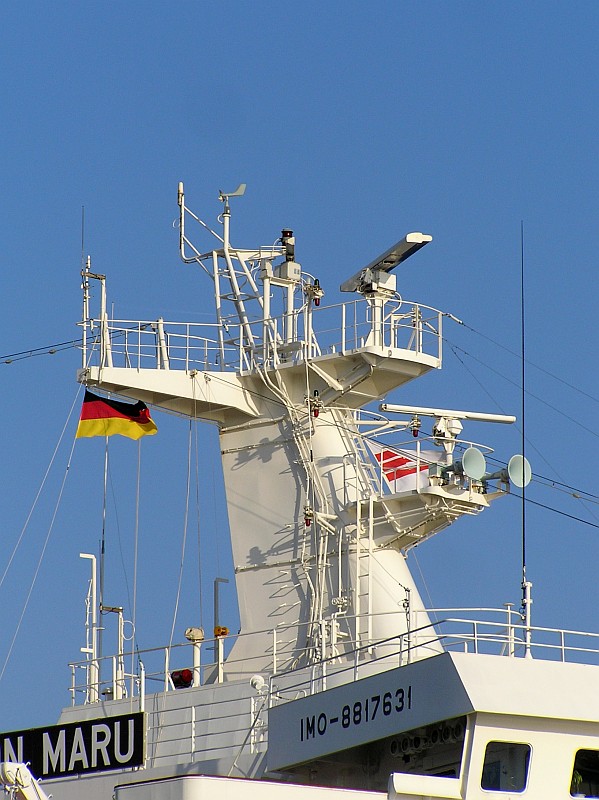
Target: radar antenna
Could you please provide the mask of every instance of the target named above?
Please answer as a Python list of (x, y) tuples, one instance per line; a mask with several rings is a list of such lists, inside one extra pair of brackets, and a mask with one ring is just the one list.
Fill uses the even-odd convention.
[(433, 236), (419, 232), (408, 233), (405, 237), (352, 276), (352, 277), (340, 285), (340, 292), (359, 292), (363, 294), (369, 292), (380, 283), (395, 283), (395, 278), (385, 280), (384, 276), (431, 241)]

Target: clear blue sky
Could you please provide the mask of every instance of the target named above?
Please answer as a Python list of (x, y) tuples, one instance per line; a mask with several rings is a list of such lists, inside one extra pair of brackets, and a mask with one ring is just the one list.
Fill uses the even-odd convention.
[[(184, 179), (189, 203), (211, 221), (219, 211), (216, 192), (247, 182), (247, 195), (235, 205), (235, 242), (248, 246), (272, 242), (284, 225), (296, 230), (298, 260), (321, 280), (330, 302), (339, 301), (338, 283), (411, 229), (432, 233), (435, 242), (397, 274), (402, 295), (454, 313), (470, 327), (447, 325), (446, 367), (390, 400), (520, 414), (520, 362), (506, 350), (519, 351), (520, 222), (525, 221), (528, 453), (536, 473), (595, 493), (598, 405), (597, 354), (598, 146), (599, 5), (595, 2), (279, 2), (8, 2), (0, 8), (1, 198), (1, 356), (75, 339), (80, 315), (81, 208), (85, 207), (85, 249), (95, 270), (108, 275), (109, 300), (121, 319), (209, 320), (211, 288), (203, 275), (177, 260), (176, 183)], [(0, 730), (52, 723), (68, 700), (68, 664), (84, 644), (83, 605), (88, 569), (77, 553), (97, 551), (101, 520), (102, 442), (77, 441), (56, 519), (9, 664), (0, 682)], [(0, 576), (4, 571), (66, 422), (66, 430), (44, 491), (1, 588), (1, 670), (31, 585), (68, 462), (79, 410), (75, 377), (80, 353), (69, 350), (0, 363), (3, 458), (0, 463)], [(596, 506), (535, 482), (529, 497), (591, 522), (588, 526), (531, 504), (527, 519), (529, 576), (534, 582), (536, 624), (599, 630), (599, 514)], [(138, 639), (143, 648), (167, 643), (172, 623), (183, 523), (188, 424), (158, 412), (159, 435), (143, 444)], [(435, 605), (497, 605), (520, 600), (520, 511), (510, 497), (481, 518), (463, 521), (417, 550), (418, 562)], [(212, 578), (231, 574), (214, 431), (200, 427), (199, 435), (207, 455), (200, 509), (204, 619), (197, 594), (197, 536), (192, 527), (177, 632), (201, 622), (210, 630)], [(127, 606), (132, 579), (133, 499), (138, 447), (113, 439), (107, 602)], [(519, 449), (519, 431), (472, 424), (468, 437), (494, 445), (503, 461)], [(226, 621), (236, 628), (232, 583), (222, 589)]]

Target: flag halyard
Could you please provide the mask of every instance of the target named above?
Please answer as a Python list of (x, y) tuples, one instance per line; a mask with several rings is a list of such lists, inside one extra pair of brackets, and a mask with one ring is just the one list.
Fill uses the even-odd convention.
[(119, 435), (136, 440), (146, 435), (154, 435), (157, 431), (157, 427), (151, 418), (149, 410), (143, 402), (129, 403), (107, 399), (94, 394), (86, 389), (79, 423), (76, 434), (76, 438)]

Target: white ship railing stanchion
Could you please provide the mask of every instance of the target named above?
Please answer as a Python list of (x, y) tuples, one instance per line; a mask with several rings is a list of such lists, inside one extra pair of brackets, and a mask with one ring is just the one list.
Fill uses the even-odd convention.
[(164, 647), (164, 692), (167, 692), (169, 690), (170, 674), (170, 651), (168, 647)]
[(112, 685), (110, 690), (107, 689), (106, 692), (110, 691), (112, 696), (111, 699), (120, 699), (120, 693), (117, 687), (119, 686), (118, 679), (118, 673), (117, 658), (113, 655), (110, 660), (111, 660), (112, 672)]
[(157, 368), (162, 369), (169, 369), (170, 367), (168, 349), (164, 328), (164, 318), (159, 318), (157, 322), (158, 353), (158, 359)]
[(191, 708), (190, 731), (190, 756), (193, 758), (196, 748), (195, 749), (196, 731), (196, 706), (192, 704)]
[(71, 685), (69, 691), (71, 695), (71, 706), (75, 707), (76, 703), (76, 667), (74, 664), (70, 664), (71, 676)]
[(507, 616), (507, 639), (508, 649), (507, 653), (508, 657), (514, 657), (515, 650), (514, 641), (514, 627), (512, 621), (512, 611), (513, 603), (507, 603), (505, 604)]
[(224, 636), (217, 636), (215, 641), (217, 658), (217, 683), (222, 683), (224, 678)]
[(91, 703), (98, 702), (99, 698), (99, 675), (98, 652), (98, 625), (97, 614), (98, 610), (97, 595), (97, 578), (96, 557), (92, 554), (80, 553), (80, 557), (90, 560), (91, 564), (91, 573), (89, 601), (90, 599), (88, 614), (86, 618), (87, 638), (87, 646), (81, 650), (86, 653), (88, 660), (86, 675), (88, 688), (88, 701)]
[(141, 713), (145, 711), (146, 679), (145, 666), (144, 664), (140, 659), (139, 666), (139, 709)]
[(532, 583), (525, 580), (522, 585), (523, 591), (523, 619), (525, 626), (525, 658), (532, 658), (531, 649), (532, 636), (531, 619), (531, 608), (532, 602), (531, 593)]

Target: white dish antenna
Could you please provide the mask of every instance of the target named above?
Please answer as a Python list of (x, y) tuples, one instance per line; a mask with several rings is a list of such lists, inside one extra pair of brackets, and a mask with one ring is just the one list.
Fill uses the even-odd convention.
[(444, 468), (444, 471), (453, 471), (459, 474), (464, 474), (472, 480), (485, 482), (497, 479), (510, 483), (519, 488), (524, 488), (530, 483), (532, 476), (532, 471), (528, 460), (523, 456), (518, 454), (511, 457), (506, 468), (492, 473), (487, 473), (486, 459), (481, 451), (471, 445), (464, 453), (461, 459), (449, 467)]
[(473, 480), (479, 481), (483, 478), (486, 472), (486, 461), (482, 452), (471, 445), (464, 453), (461, 460), (463, 471), (467, 476)]
[(532, 471), (528, 461), (523, 455), (517, 454), (512, 456), (508, 464), (508, 474), (511, 482), (519, 488), (524, 488), (529, 484), (532, 478)]

